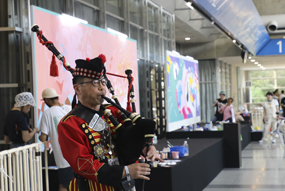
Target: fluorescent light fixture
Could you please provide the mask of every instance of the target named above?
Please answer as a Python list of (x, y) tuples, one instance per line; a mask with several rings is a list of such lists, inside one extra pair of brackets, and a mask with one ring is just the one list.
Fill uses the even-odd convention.
[(253, 60), (252, 58), (251, 62), (255, 62), (254, 58)]
[(248, 59), (251, 59), (251, 56), (249, 56)]
[(192, 2), (186, 2), (186, 4), (189, 8), (193, 10), (194, 8), (192, 6)]
[(185, 40), (190, 40), (190, 37), (185, 37)]
[(71, 22), (80, 23), (87, 24), (89, 23), (85, 20), (74, 17), (63, 13), (60, 15), (60, 18), (64, 20), (64, 22)]
[(112, 33), (117, 35), (122, 38), (126, 38), (129, 37), (125, 34), (115, 30), (111, 29), (112, 28), (107, 28), (107, 32), (108, 31)]
[(233, 43), (236, 43), (236, 40), (234, 38)]
[(179, 53), (174, 50), (171, 51), (174, 53), (180, 55), (180, 53)]
[(261, 66), (261, 64), (256, 65), (259, 66)]
[(264, 70), (267, 69), (263, 67), (262, 69)]
[(253, 63), (256, 64), (258, 64), (258, 62)]

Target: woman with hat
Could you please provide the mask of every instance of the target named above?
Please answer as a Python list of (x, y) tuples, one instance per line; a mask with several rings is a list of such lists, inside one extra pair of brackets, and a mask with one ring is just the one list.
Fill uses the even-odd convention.
[(12, 142), (10, 148), (15, 148), (21, 146), (23, 146), (28, 143), (34, 135), (34, 134), (38, 132), (38, 128), (36, 127), (32, 130), (30, 127), (29, 123), (29, 119), (27, 114), (30, 110), (30, 108), (36, 106), (35, 101), (33, 95), (29, 92), (23, 92), (17, 95), (16, 94), (14, 107), (9, 112), (6, 117), (5, 121), (4, 130), (4, 139), (6, 143)]

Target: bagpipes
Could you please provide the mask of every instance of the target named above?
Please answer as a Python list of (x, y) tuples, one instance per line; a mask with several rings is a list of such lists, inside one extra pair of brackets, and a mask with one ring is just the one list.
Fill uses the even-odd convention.
[[(155, 125), (155, 121), (148, 119), (142, 119), (140, 115), (136, 113), (133, 84), (132, 85), (133, 79), (132, 75), (132, 70), (128, 69), (125, 71), (129, 84), (128, 98), (127, 109), (122, 108), (115, 94), (111, 83), (106, 74), (118, 76), (107, 72), (104, 65), (104, 71), (103, 75), (107, 81), (107, 87), (112, 96), (115, 102), (105, 96), (101, 97), (118, 109), (119, 114), (123, 121), (123, 125), (115, 118), (110, 110), (104, 106), (102, 106), (104, 109), (104, 116), (108, 118), (114, 126), (116, 131), (116, 136), (115, 141), (118, 153), (119, 160), (122, 165), (128, 165), (134, 163), (140, 156), (143, 148), (147, 146), (147, 152), (150, 144), (152, 144), (152, 138), (154, 137)], [(74, 69), (66, 62), (65, 58), (56, 48), (51, 41), (48, 41), (39, 28), (38, 25), (33, 25), (31, 29), (34, 33), (35, 31), (41, 44), (45, 46), (62, 62), (65, 69), (69, 71), (73, 76)], [(102, 60), (103, 64), (107, 60)], [(132, 108), (131, 108), (130, 104), (131, 102)], [(131, 97), (131, 100), (128, 99)]]

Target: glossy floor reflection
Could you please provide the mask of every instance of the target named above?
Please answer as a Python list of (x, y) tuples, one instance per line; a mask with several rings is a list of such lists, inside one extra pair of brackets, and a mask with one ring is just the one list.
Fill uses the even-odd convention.
[(222, 171), (219, 174), (203, 191), (247, 191), (251, 190), (262, 191), (278, 191), (285, 190), (285, 161), (284, 150), (279, 140), (277, 140), (277, 143), (272, 145), (266, 144), (260, 144), (257, 142), (251, 142), (242, 152), (242, 167), (238, 169), (234, 168), (226, 168)]

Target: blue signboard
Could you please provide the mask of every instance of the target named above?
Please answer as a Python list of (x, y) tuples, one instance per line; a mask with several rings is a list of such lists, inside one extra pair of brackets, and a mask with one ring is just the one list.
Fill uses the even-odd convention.
[(217, 23), (232, 36), (243, 44), (252, 54), (256, 54), (269, 42), (270, 38), (262, 21), (252, 1), (253, 0), (193, 0), (196, 6), (200, 8), (209, 14), (214, 20)]
[(258, 52), (257, 56), (274, 55), (284, 55), (285, 53), (285, 39), (273, 39), (271, 40), (270, 40), (268, 44), (262, 48), (260, 52)]

